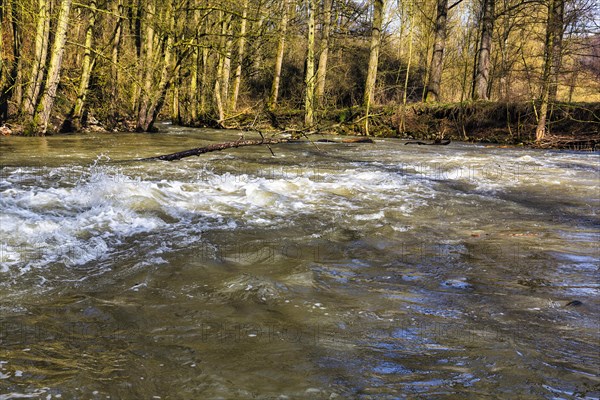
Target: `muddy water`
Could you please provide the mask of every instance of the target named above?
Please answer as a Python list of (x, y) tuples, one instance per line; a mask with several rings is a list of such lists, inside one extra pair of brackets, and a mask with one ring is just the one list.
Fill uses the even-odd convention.
[(597, 398), (600, 394), (599, 363), (599, 163), (598, 154), (491, 148), (460, 143), (441, 147), (405, 146), (399, 140), (377, 140), (375, 144), (297, 144), (274, 146), (275, 158), (264, 148), (242, 148), (174, 162), (132, 162), (128, 160), (237, 138), (237, 134), (164, 126), (162, 134), (0, 138), (1, 162), (0, 191), (0, 398), (173, 398), (482, 398)]

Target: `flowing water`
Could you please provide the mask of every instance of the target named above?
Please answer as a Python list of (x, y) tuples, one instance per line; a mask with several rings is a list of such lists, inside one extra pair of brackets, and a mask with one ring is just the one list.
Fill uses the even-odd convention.
[(600, 394), (599, 326), (600, 312), (599, 253), (600, 167), (598, 154), (497, 148), (455, 143), (448, 146), (405, 146), (397, 139), (378, 140), (373, 144), (292, 144), (273, 146), (275, 157), (264, 147), (239, 148), (173, 162), (126, 161), (238, 138), (234, 133), (163, 126), (163, 134), (132, 134), (35, 138), (1, 137), (0, 216), (0, 399), (21, 398), (62, 399), (339, 398), (598, 398)]

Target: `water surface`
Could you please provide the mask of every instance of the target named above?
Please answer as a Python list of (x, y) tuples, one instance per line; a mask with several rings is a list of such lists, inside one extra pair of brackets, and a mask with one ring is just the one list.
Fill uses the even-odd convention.
[(274, 158), (266, 147), (239, 148), (173, 162), (135, 162), (130, 160), (239, 138), (237, 133), (161, 126), (163, 133), (34, 138), (0, 137), (0, 233), (0, 399), (31, 398), (315, 398), (596, 398), (600, 396), (599, 362), (599, 164), (598, 154), (498, 148), (456, 143), (448, 146), (406, 146), (397, 139), (376, 140), (376, 144), (290, 144), (273, 146)]

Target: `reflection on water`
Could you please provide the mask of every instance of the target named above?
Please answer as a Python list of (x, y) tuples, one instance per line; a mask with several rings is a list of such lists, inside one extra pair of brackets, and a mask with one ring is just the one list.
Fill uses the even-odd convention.
[(595, 154), (494, 148), (457, 144), (436, 148), (410, 148), (395, 140), (380, 140), (373, 144), (295, 144), (274, 146), (275, 158), (264, 148), (242, 148), (169, 163), (126, 161), (237, 138), (237, 134), (169, 127), (165, 135), (71, 136), (42, 138), (0, 138), (0, 232), (0, 398), (280, 398), (479, 398), (492, 393), (501, 398), (596, 398), (600, 396), (598, 247), (599, 161)]

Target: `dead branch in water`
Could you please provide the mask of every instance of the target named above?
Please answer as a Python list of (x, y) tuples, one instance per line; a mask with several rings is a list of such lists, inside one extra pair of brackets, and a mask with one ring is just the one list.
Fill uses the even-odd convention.
[(186, 150), (169, 154), (139, 159), (138, 161), (149, 161), (153, 160), (172, 161), (179, 160), (183, 158), (194, 156), (198, 156), (205, 153), (213, 152), (233, 148), (245, 147), (247, 146), (270, 145), (284, 143), (301, 142), (295, 139), (283, 138), (276, 139), (274, 138), (262, 138), (264, 139), (250, 140), (239, 140), (231, 142), (218, 143), (209, 145), (202, 147)]

